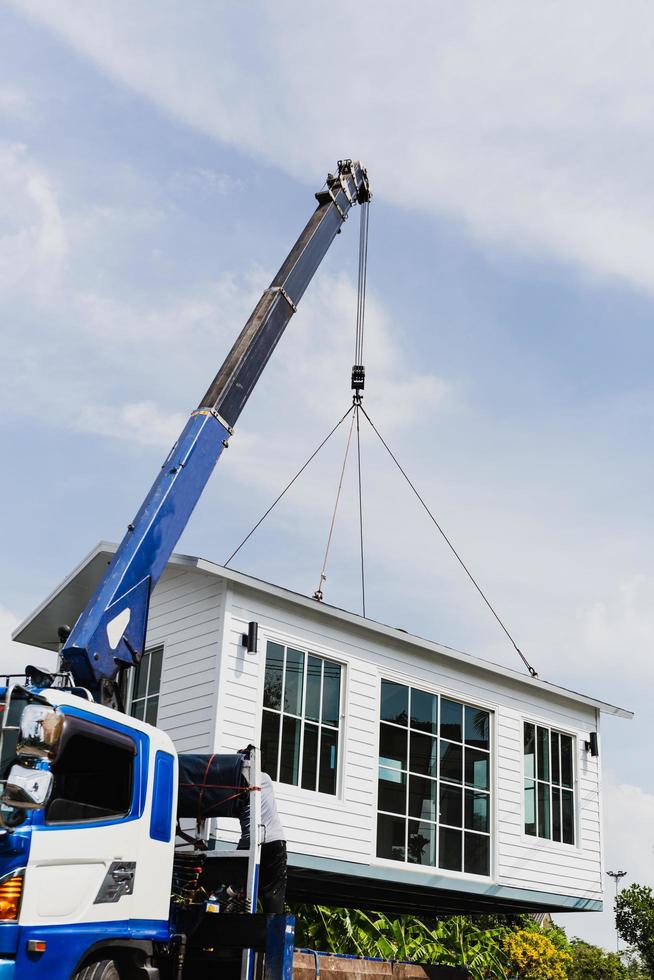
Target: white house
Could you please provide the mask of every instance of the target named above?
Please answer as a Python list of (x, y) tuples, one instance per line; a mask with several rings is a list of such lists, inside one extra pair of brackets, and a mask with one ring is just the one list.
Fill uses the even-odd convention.
[[(601, 910), (603, 893), (599, 755), (594, 754), (602, 712), (631, 718), (627, 711), (352, 614), (198, 558), (174, 555), (152, 596), (146, 655), (133, 675), (128, 710), (168, 731), (181, 752), (232, 752), (252, 742), (261, 745), (264, 767), (275, 781), (279, 810), (289, 838), (289, 898), (402, 911)], [(55, 650), (58, 625), (75, 621), (115, 549), (102, 542), (15, 631), (15, 640)], [(258, 623), (257, 649), (249, 651), (243, 636)], [(221, 842), (236, 840), (235, 827), (217, 825)]]

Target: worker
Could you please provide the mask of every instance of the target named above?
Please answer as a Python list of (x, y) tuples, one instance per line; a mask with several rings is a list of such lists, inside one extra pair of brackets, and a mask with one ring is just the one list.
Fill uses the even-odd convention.
[[(264, 913), (283, 913), (287, 886), (287, 855), (286, 836), (278, 814), (272, 780), (266, 772), (260, 775), (261, 803), (261, 825), (263, 830), (258, 891)], [(249, 839), (250, 819), (249, 804), (250, 793), (246, 793), (247, 800), (240, 813), (241, 837), (238, 844), (238, 849), (249, 849)]]

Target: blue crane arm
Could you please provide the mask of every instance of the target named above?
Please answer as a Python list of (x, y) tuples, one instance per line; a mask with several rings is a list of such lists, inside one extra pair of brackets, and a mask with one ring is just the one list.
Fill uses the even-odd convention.
[(62, 646), (62, 660), (77, 684), (88, 688), (103, 703), (115, 703), (116, 677), (122, 669), (137, 664), (143, 654), (150, 596), (177, 543), (246, 402), (304, 292), (353, 205), (371, 199), (367, 174), (360, 161), (339, 161), (337, 174), (328, 176), (324, 189), (317, 194), (318, 206), (268, 289), (264, 292), (200, 404), (189, 419), (118, 548), (99, 585)]

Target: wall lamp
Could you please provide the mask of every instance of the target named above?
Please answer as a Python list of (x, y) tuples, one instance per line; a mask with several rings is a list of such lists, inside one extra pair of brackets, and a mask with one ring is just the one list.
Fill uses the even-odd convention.
[(247, 653), (258, 652), (258, 623), (254, 621), (248, 622), (248, 629), (247, 633), (243, 633), (241, 639), (241, 643), (246, 649)]
[(589, 740), (584, 742), (584, 747), (588, 753), (589, 752), (592, 757), (599, 757), (599, 753), (598, 732), (591, 732), (589, 735)]

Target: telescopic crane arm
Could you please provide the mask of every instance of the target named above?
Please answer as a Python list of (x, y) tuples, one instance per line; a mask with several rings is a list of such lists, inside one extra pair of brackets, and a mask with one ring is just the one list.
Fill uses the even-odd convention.
[(137, 664), (143, 654), (150, 597), (178, 541), (245, 404), (308, 285), (353, 205), (369, 201), (371, 195), (366, 170), (359, 161), (339, 161), (337, 174), (330, 174), (323, 189), (315, 195), (319, 204), (268, 289), (263, 294), (197, 409), (193, 412), (117, 550), (98, 587), (67, 637), (61, 651), (64, 667), (72, 672), (76, 684), (88, 688), (100, 702), (116, 706), (117, 677), (122, 669)]

